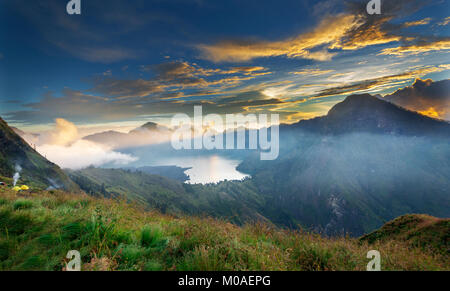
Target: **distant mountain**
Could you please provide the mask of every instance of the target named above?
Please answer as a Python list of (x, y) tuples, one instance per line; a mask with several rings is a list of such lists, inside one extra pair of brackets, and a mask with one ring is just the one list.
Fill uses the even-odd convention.
[(404, 135), (437, 135), (450, 136), (450, 125), (448, 122), (431, 118), (403, 108), (369, 94), (348, 96), (344, 101), (337, 104), (330, 110), (326, 116), (301, 121), (298, 123), (286, 127), (304, 129), (315, 133), (328, 134), (341, 134), (355, 132), (361, 132)]
[(156, 123), (152, 122), (148, 122), (143, 125), (129, 132), (131, 133), (136, 132), (140, 132), (144, 130), (154, 131), (158, 131), (162, 129), (163, 128)]
[(144, 146), (144, 145), (155, 144), (166, 142), (170, 140), (170, 129), (166, 127), (153, 122), (148, 122), (143, 125), (126, 133), (116, 132), (118, 131), (108, 131), (94, 134), (84, 137), (84, 139), (101, 144), (106, 145), (115, 149)]
[(125, 140), (128, 136), (128, 134), (110, 130), (111, 131), (107, 131), (90, 135), (83, 138), (86, 140), (94, 142), (101, 144), (107, 145), (112, 147), (116, 147), (120, 142), (121, 141)]
[(60, 168), (43, 157), (26, 143), (4, 120), (0, 118), (0, 176), (11, 178), (16, 173), (20, 174), (19, 184), (26, 184), (45, 189), (49, 187), (58, 188), (62, 188), (66, 190), (74, 191), (79, 190), (78, 186), (70, 180), (64, 172)]

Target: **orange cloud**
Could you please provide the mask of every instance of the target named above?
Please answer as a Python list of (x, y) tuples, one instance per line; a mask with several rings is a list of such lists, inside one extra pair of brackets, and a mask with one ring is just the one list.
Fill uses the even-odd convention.
[(402, 38), (396, 35), (389, 35), (388, 32), (382, 29), (382, 26), (390, 20), (392, 19), (388, 17), (384, 17), (372, 22), (366, 20), (360, 20), (359, 25), (355, 26), (352, 30), (348, 32), (346, 36), (332, 45), (331, 47), (332, 49), (355, 50), (368, 46), (375, 45), (384, 44), (401, 40)]
[(416, 54), (432, 51), (449, 50), (450, 48), (450, 39), (441, 39), (439, 40), (430, 42), (426, 42), (415, 44), (403, 46), (392, 48), (383, 49), (380, 55), (394, 55), (401, 56), (407, 54), (415, 55)]
[(442, 111), (441, 110), (441, 114), (436, 111), (435, 108), (431, 107), (426, 110), (422, 111), (418, 111), (419, 114), (420, 112), (420, 114), (434, 118), (440, 118), (442, 113)]
[(321, 61), (330, 60), (334, 54), (325, 49), (324, 50), (312, 51), (317, 47), (334, 43), (338, 41), (350, 30), (359, 24), (355, 15), (342, 14), (340, 15), (326, 18), (313, 30), (309, 32), (301, 34), (296, 37), (280, 41), (257, 41), (253, 42), (249, 41), (225, 41), (212, 45), (201, 45), (197, 47), (202, 51), (202, 56), (207, 59), (216, 62), (221, 62), (248, 61), (252, 59), (262, 57), (285, 56), (292, 58), (299, 58), (319, 60)]
[(405, 22), (403, 26), (405, 27), (409, 27), (422, 25), (426, 25), (430, 23), (431, 19), (432, 18), (423, 18), (425, 19), (415, 21), (407, 22)]

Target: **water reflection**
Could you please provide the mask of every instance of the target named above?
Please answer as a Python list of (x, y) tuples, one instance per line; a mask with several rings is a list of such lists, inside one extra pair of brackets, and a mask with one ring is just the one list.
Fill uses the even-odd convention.
[(239, 165), (240, 161), (226, 158), (218, 155), (212, 155), (208, 156), (180, 157), (160, 160), (155, 163), (158, 165), (174, 165), (185, 168), (191, 167), (184, 172), (191, 178), (187, 183), (194, 184), (199, 183), (203, 184), (217, 182), (225, 180), (240, 180), (249, 176), (236, 170), (236, 167)]

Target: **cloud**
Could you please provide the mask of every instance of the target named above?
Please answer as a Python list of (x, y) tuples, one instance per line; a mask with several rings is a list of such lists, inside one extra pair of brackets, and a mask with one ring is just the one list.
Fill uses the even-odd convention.
[(435, 82), (430, 79), (423, 80), (417, 79), (412, 86), (410, 86), (400, 89), (389, 95), (384, 96), (385, 99), (408, 109), (413, 110), (432, 117), (450, 120), (450, 79)]
[(239, 67), (233, 67), (223, 72), (227, 74), (232, 74), (241, 73), (245, 75), (258, 76), (269, 74), (271, 74), (271, 72), (267, 72), (267, 68), (260, 66), (243, 66)]
[(382, 15), (368, 15), (366, 12), (367, 1), (359, 1), (347, 2), (347, 9), (352, 13), (358, 15), (358, 24), (348, 31), (347, 34), (330, 47), (335, 49), (350, 50), (356, 50), (364, 48), (368, 46), (386, 44), (396, 42), (402, 42), (410, 38), (410, 35), (404, 36), (401, 29), (416, 25), (426, 24), (431, 20), (427, 18), (415, 21), (408, 22), (402, 25), (391, 24), (391, 21), (414, 13), (422, 7), (427, 4), (427, 1), (415, 0), (398, 0), (394, 1), (382, 1)]
[(194, 64), (182, 61), (173, 61), (154, 65), (144, 66), (140, 67), (143, 72), (153, 73), (154, 76), (147, 79), (131, 79), (123, 80), (117, 79), (107, 76), (98, 76), (93, 79), (93, 87), (91, 91), (97, 93), (118, 98), (132, 98), (149, 96), (153, 94), (152, 99), (161, 99), (189, 97), (189, 95), (179, 91), (174, 94), (173, 90), (186, 89), (197, 89), (202, 90), (193, 93), (201, 96), (211, 94), (220, 90), (238, 85), (245, 81), (250, 80), (259, 76), (270, 74), (266, 68), (260, 66), (234, 67), (228, 69), (208, 68), (204, 68)]
[(439, 66), (431, 66), (419, 68), (402, 73), (384, 76), (381, 77), (363, 80), (348, 84), (345, 84), (328, 88), (322, 90), (316, 95), (312, 98), (314, 98), (341, 95), (347, 95), (370, 90), (379, 87), (383, 88), (392, 84), (396, 86), (396, 82), (401, 81), (405, 81), (421, 77), (431, 73), (443, 71), (449, 69), (449, 65), (441, 65)]
[(250, 108), (257, 109), (261, 107), (286, 105), (291, 102), (277, 97), (270, 97), (258, 91), (260, 90), (246, 92), (222, 94), (224, 96), (211, 98), (207, 100), (160, 99), (150, 100), (119, 99), (103, 98), (95, 96), (84, 94), (78, 91), (65, 89), (62, 96), (55, 97), (51, 94), (47, 94), (41, 101), (24, 105), (32, 110), (9, 112), (5, 116), (9, 122), (18, 124), (40, 124), (50, 122), (54, 119), (61, 116), (72, 121), (82, 123), (89, 121), (90, 123), (101, 122), (112, 122), (136, 120), (141, 120), (144, 118), (150, 118), (155, 115), (165, 115), (169, 118), (176, 113), (185, 113), (189, 115), (193, 115), (193, 109), (195, 105), (202, 105), (205, 114), (212, 113), (222, 114), (235, 113), (249, 113)]
[(414, 43), (408, 44), (403, 45), (398, 47), (390, 48), (383, 49), (379, 55), (393, 55), (402, 56), (406, 54), (415, 55), (421, 53), (433, 51), (450, 50), (450, 38), (443, 38), (435, 40), (420, 40)]
[(37, 147), (37, 151), (43, 155), (48, 159), (62, 168), (77, 169), (81, 169), (90, 166), (99, 166), (111, 163), (118, 165), (124, 165), (137, 160), (137, 158), (118, 152), (106, 149), (105, 146), (84, 140), (79, 140), (69, 146), (64, 146), (47, 144)]
[[(310, 31), (287, 39), (275, 41), (259, 40), (223, 40), (213, 44), (201, 44), (197, 46), (203, 58), (215, 62), (240, 62), (249, 61), (256, 58), (284, 56), (290, 58), (300, 58), (321, 61), (328, 61), (341, 50), (358, 50), (370, 46), (394, 43), (400, 43), (405, 47), (412, 41), (424, 43), (423, 37), (412, 36), (401, 30), (414, 26), (430, 24), (431, 18), (420, 19), (400, 24), (393, 24), (392, 20), (399, 19), (404, 16), (412, 14), (428, 3), (428, 1), (410, 0), (400, 0), (398, 1), (383, 1), (383, 13), (379, 15), (367, 15), (366, 10), (367, 1), (358, 1), (346, 2), (346, 8), (344, 13), (330, 13), (330, 11), (334, 11), (333, 7), (341, 5), (335, 1), (326, 1), (315, 8), (321, 8), (321, 16), (326, 10), (331, 14), (326, 14), (318, 25)], [(446, 45), (442, 47), (444, 40), (436, 40), (436, 45), (429, 45), (428, 49), (433, 46), (433, 50), (445, 49)], [(423, 51), (428, 45), (420, 45)]]
[(304, 70), (293, 72), (290, 73), (297, 75), (316, 76), (323, 75), (334, 72), (334, 70), (330, 70), (312, 69), (302, 69)]
[[(63, 90), (61, 96), (55, 96), (51, 93), (47, 93), (41, 101), (22, 105), (30, 110), (15, 111), (5, 114), (5, 118), (10, 122), (19, 125), (47, 123), (58, 117), (62, 117), (77, 123), (104, 123), (126, 121), (140, 121), (144, 119), (150, 119), (154, 116), (163, 116), (167, 119), (177, 113), (185, 113), (191, 116), (194, 105), (202, 105), (205, 113), (225, 114), (230, 113), (253, 113), (258, 112), (279, 113), (286, 117), (294, 118), (306, 106), (298, 106), (305, 101), (325, 97), (339, 96), (365, 92), (385, 92), (389, 89), (396, 89), (408, 82), (431, 73), (440, 72), (450, 68), (450, 65), (422, 66), (410, 68), (407, 72), (386, 74), (376, 77), (361, 78), (365, 75), (355, 72), (350, 74), (359, 76), (360, 80), (348, 82), (354, 78), (342, 78), (334, 83), (306, 84), (300, 85), (286, 81), (272, 82), (255, 84), (234, 90), (225, 90), (207, 87), (187, 92), (176, 90), (170, 91), (165, 87), (152, 95), (146, 96), (148, 92), (141, 91), (144, 97), (123, 98), (130, 92), (123, 91), (131, 89), (135, 90), (133, 94), (142, 90), (142, 84), (136, 84), (136, 88), (130, 88), (129, 83), (124, 86), (119, 82), (105, 91), (119, 96), (102, 97), (68, 89)], [(180, 72), (185, 71), (187, 67), (183, 66), (185, 69), (164, 70), (164, 78), (169, 80), (178, 79)], [(157, 86), (169, 86), (151, 79), (155, 88), (149, 88), (155, 92)], [(257, 69), (235, 69), (229, 68), (228, 71), (253, 71)], [(196, 74), (191, 69), (187, 69), (190, 74)], [(318, 69), (317, 73), (327, 69)], [(235, 77), (231, 74), (224, 77)], [(375, 74), (365, 74), (371, 77)], [(252, 77), (239, 75), (237, 77)], [(188, 98), (194, 95), (198, 98)], [(201, 97), (208, 95), (208, 99)]]
[(277, 41), (222, 41), (216, 44), (208, 45), (199, 45), (198, 48), (202, 53), (203, 58), (216, 62), (237, 62), (248, 61), (255, 58), (281, 56), (285, 56), (291, 58), (299, 58), (319, 60), (321, 61), (330, 60), (334, 54), (325, 49), (314, 50), (321, 46), (334, 43), (344, 36), (345, 34), (357, 24), (357, 16), (346, 14), (340, 14), (336, 16), (329, 16), (322, 20), (316, 28), (309, 32), (303, 33), (293, 38)]
[(112, 71), (113, 70), (109, 69), (107, 70), (101, 74), (104, 76), (112, 76)]
[(94, 87), (90, 90), (93, 92), (102, 94), (108, 96), (124, 98), (135, 97), (142, 97), (150, 95), (154, 93), (163, 92), (166, 86), (154, 80), (134, 79), (136, 80), (122, 80), (110, 77), (98, 77), (93, 79)]
[(446, 17), (443, 21), (438, 23), (439, 26), (445, 26), (449, 24), (450, 22), (450, 17)]
[(73, 43), (55, 42), (54, 44), (64, 50), (68, 52), (74, 56), (80, 59), (91, 62), (95, 62), (99, 63), (108, 64), (125, 60), (134, 59), (138, 58), (139, 54), (137, 51), (123, 48), (119, 47), (93, 46), (75, 44)]
[(369, 18), (366, 16), (360, 16), (358, 20), (359, 20), (359, 25), (356, 25), (351, 29), (341, 38), (331, 45), (331, 49), (354, 50), (363, 48), (368, 46), (384, 44), (400, 41), (402, 38), (401, 36), (392, 34), (387, 30), (382, 28), (391, 18), (386, 16), (378, 18)]
[(41, 144), (48, 144), (62, 146), (66, 146), (70, 144), (75, 141), (78, 137), (78, 131), (76, 126), (72, 123), (66, 120), (58, 117), (55, 121), (55, 128), (52, 130), (45, 133), (40, 136), (38, 143)]
[(424, 18), (424, 19), (408, 22), (406, 22), (402, 25), (405, 27), (410, 27), (414, 26), (425, 25), (429, 24), (432, 19), (430, 18)]
[(55, 128), (36, 137), (30, 142), (36, 146), (37, 151), (51, 161), (63, 168), (80, 169), (91, 165), (96, 166), (100, 166), (107, 163), (111, 163), (121, 165), (129, 163), (138, 159), (129, 155), (116, 152), (105, 146), (89, 141), (79, 139), (77, 127), (73, 123), (61, 118), (55, 120)]

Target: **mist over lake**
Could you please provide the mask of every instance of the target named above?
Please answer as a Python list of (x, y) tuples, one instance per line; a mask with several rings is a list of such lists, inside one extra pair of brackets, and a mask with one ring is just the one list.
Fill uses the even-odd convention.
[[(173, 150), (169, 144), (163, 144), (136, 148), (122, 149), (121, 152), (132, 155), (138, 159), (134, 162), (127, 164), (126, 167), (137, 167), (176, 166), (182, 168), (188, 168), (183, 172), (190, 177), (186, 183), (195, 184), (199, 183), (201, 184), (214, 183), (226, 180), (241, 180), (251, 175), (237, 171), (236, 167), (243, 161), (245, 155), (235, 152), (232, 156), (228, 153), (217, 151), (193, 151), (183, 150), (179, 151)], [(116, 165), (105, 165), (105, 167), (121, 167)]]
[(199, 156), (189, 156), (178, 158), (163, 158), (154, 165), (173, 165), (185, 168), (189, 167), (189, 169), (184, 172), (191, 178), (186, 183), (194, 184), (199, 183), (203, 184), (219, 182), (225, 180), (240, 180), (250, 175), (239, 172), (236, 168), (241, 161), (214, 154), (213, 155)]

